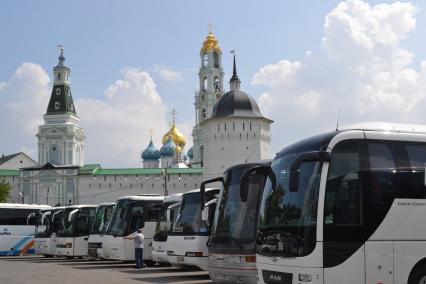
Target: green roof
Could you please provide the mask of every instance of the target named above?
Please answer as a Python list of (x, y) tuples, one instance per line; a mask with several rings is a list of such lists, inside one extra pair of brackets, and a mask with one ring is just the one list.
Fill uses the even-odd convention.
[(203, 172), (203, 168), (167, 168), (166, 171), (169, 174), (202, 174)]
[(93, 174), (95, 170), (96, 170), (102, 167), (101, 166), (100, 164), (88, 164), (81, 166), (79, 170), (79, 174)]
[(155, 174), (159, 175), (163, 174), (163, 170), (168, 174), (203, 174), (203, 168), (169, 168), (163, 169), (159, 168), (118, 168), (104, 169), (99, 167), (95, 169), (92, 173), (94, 175), (150, 175)]
[(20, 171), (18, 170), (14, 170), (0, 169), (0, 176), (6, 177), (9, 176), (19, 176)]
[(162, 173), (161, 169), (157, 168), (118, 168), (114, 169), (98, 169), (92, 174), (95, 175), (135, 175), (158, 174), (162, 174)]

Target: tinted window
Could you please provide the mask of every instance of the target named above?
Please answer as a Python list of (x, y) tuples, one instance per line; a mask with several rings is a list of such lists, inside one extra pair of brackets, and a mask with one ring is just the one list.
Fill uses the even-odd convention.
[(27, 218), (29, 214), (34, 213), (40, 211), (37, 209), (25, 209), (7, 208), (3, 208), (1, 209), (0, 210), (0, 225), (27, 225)]

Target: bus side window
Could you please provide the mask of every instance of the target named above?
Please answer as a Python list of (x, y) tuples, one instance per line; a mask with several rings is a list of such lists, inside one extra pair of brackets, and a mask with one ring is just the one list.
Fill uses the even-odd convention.
[(426, 147), (424, 144), (412, 143), (406, 143), (405, 148), (408, 156), (409, 164), (412, 169), (406, 170), (401, 169), (399, 172), (398, 188), (397, 198), (418, 199), (426, 199), (425, 175), (426, 155)]

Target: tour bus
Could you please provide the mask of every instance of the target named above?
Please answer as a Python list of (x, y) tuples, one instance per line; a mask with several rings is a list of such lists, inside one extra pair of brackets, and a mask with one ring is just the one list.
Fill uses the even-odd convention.
[[(217, 196), (219, 193), (219, 189), (205, 189), (205, 194), (201, 198), (200, 189), (193, 190), (183, 194), (181, 203), (176, 221), (175, 221), (167, 239), (167, 250), (168, 260), (171, 265), (182, 268), (197, 267), (207, 271), (208, 254), (207, 243), (209, 236), (210, 224), (213, 220), (217, 202)], [(205, 220), (202, 220), (202, 211), (206, 213)]]
[(254, 168), (258, 172), (263, 170), (268, 177), (261, 201), (258, 223), (257, 267), (260, 283), (343, 283), (347, 284), (394, 283), (420, 284), (426, 282), (426, 198), (425, 175), (426, 149), (426, 126), (382, 123), (366, 123), (344, 128), (300, 141), (285, 148), (275, 157), (270, 168)]
[(91, 228), (88, 240), (88, 256), (94, 258), (102, 258), (102, 237), (106, 230), (109, 221), (112, 216), (113, 211), (115, 203), (105, 202), (97, 206), (96, 211), (94, 218), (92, 222)]
[(162, 205), (158, 207), (159, 212), (154, 237), (153, 235), (152, 250), (152, 256), (153, 262), (160, 263), (168, 263), (167, 252), (167, 248), (166, 244), (169, 233), (180, 205), (182, 199), (182, 195), (183, 194), (179, 193), (168, 196), (165, 196)]
[(220, 283), (257, 283), (256, 255), (257, 219), (261, 195), (266, 178), (263, 173), (259, 174), (253, 172), (248, 179), (248, 187), (244, 194), (240, 193), (240, 181), (245, 172), (250, 168), (261, 165), (270, 165), (270, 161), (263, 161), (255, 163), (244, 163), (228, 168), (224, 173), (223, 177), (203, 181), (202, 187), (207, 184), (219, 181), (223, 183), (218, 200), (218, 204), (208, 244), (208, 271), (213, 282)]
[(18, 255), (26, 253), (33, 253), (34, 251), (33, 246), (34, 242), (35, 218), (30, 216), (34, 216), (39, 210), (48, 208), (51, 206), (39, 205), (20, 204), (8, 203), (0, 203), (0, 255)]
[(144, 242), (144, 248), (143, 255), (144, 261), (151, 261), (152, 257), (151, 253), (152, 239), (155, 232), (158, 210), (153, 210), (156, 205), (162, 204), (164, 196), (152, 194), (143, 194), (135, 196), (126, 196), (119, 198), (116, 202), (113, 214), (107, 228), (106, 232), (103, 236), (102, 252), (103, 258), (108, 259), (126, 261), (134, 261), (134, 240), (125, 238), (135, 233), (138, 229), (142, 228), (143, 233), (145, 237)]
[(92, 220), (95, 214), (96, 209), (96, 205), (73, 205), (65, 207), (61, 225), (58, 229), (56, 247), (56, 254), (59, 256), (64, 256), (69, 258), (86, 256), (88, 252), (88, 239)]
[(58, 214), (63, 211), (64, 207), (53, 207), (55, 208), (44, 209), (40, 210), (38, 214), (35, 215), (37, 220), (36, 219), (35, 231), (34, 244), (34, 248), (35, 254), (42, 255), (47, 257), (51, 257), (56, 255), (56, 235), (58, 227), (58, 221), (55, 222), (54, 215), (58, 220)]

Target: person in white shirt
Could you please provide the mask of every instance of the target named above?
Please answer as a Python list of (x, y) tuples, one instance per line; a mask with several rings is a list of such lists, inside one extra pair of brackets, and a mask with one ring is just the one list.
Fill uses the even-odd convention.
[(136, 269), (139, 269), (143, 267), (143, 258), (144, 240), (144, 236), (141, 229), (138, 229), (136, 234), (132, 235), (134, 236), (128, 236), (124, 238), (127, 239), (133, 239), (134, 241), (135, 251), (135, 255)]

